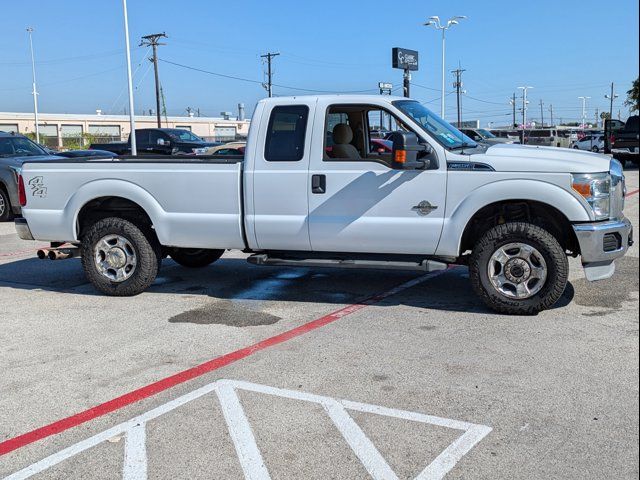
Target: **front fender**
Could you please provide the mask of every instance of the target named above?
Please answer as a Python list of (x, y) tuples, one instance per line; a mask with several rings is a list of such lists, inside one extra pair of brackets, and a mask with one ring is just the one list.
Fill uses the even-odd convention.
[(464, 197), (461, 201), (454, 205), (449, 205), (449, 197), (447, 201), (447, 214), (444, 221), (443, 232), (435, 255), (443, 256), (456, 257), (461, 253), (460, 248), (463, 234), (468, 223), (477, 212), (488, 205), (503, 201), (533, 201), (548, 205), (560, 211), (570, 222), (585, 222), (594, 221), (585, 203), (584, 203), (570, 192), (555, 184), (544, 181), (527, 179), (503, 179), (479, 186)]

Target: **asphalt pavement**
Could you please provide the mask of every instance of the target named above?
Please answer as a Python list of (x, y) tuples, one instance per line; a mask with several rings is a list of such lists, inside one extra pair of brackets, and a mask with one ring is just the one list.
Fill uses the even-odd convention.
[[(39, 243), (18, 240), (12, 224), (0, 224), (0, 476), (50, 478), (282, 478), (303, 479), (416, 478), (572, 478), (638, 478), (638, 246), (632, 247), (612, 279), (591, 284), (584, 279), (578, 260), (571, 259), (570, 284), (556, 307), (532, 317), (500, 316), (487, 309), (472, 293), (465, 267), (427, 276), (404, 272), (258, 267), (247, 264), (241, 253), (228, 253), (211, 267), (192, 271), (165, 259), (156, 285), (133, 299), (99, 296), (85, 280), (78, 259), (54, 262), (36, 260), (34, 252)], [(626, 212), (638, 233), (638, 171), (627, 172), (628, 192)]]

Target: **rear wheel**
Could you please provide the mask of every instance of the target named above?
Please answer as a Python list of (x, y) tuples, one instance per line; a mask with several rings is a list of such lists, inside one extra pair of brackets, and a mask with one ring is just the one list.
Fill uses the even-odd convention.
[(171, 258), (179, 264), (186, 267), (193, 268), (200, 268), (205, 267), (219, 259), (224, 252), (224, 250), (210, 249), (195, 249), (177, 248), (172, 250), (170, 254)]
[(86, 275), (89, 280), (97, 290), (111, 296), (133, 296), (145, 291), (154, 281), (158, 273), (161, 256), (161, 249), (151, 229), (138, 226), (127, 220), (116, 217), (112, 217), (99, 220), (89, 227), (82, 239), (82, 265)]
[(12, 209), (8, 194), (2, 186), (0, 186), (0, 222), (8, 221), (13, 218)]
[(568, 275), (568, 260), (562, 247), (550, 233), (540, 227), (527, 223), (514, 222), (496, 226), (485, 233), (473, 248), (470, 264), (470, 276), (474, 290), (490, 308), (501, 313), (525, 315), (535, 314), (554, 305), (562, 295), (566, 286)]
[(597, 146), (593, 146), (591, 149), (592, 152), (597, 153), (599, 152), (599, 147)]

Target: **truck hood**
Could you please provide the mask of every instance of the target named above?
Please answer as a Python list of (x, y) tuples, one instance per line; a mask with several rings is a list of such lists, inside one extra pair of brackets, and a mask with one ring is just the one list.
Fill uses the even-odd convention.
[(572, 149), (556, 147), (530, 146), (514, 144), (501, 144), (491, 146), (482, 154), (470, 156), (472, 161), (484, 163), (491, 166), (497, 171), (528, 172), (568, 173), (588, 173), (607, 172), (610, 168), (610, 158), (605, 155)]

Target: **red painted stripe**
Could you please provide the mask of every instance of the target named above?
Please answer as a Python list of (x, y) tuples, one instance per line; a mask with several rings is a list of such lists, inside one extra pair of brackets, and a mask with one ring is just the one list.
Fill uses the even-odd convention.
[[(249, 346), (221, 356), (125, 394), (81, 412), (4, 441), (0, 443), (0, 456), (50, 436), (54, 435), (152, 396), (175, 386), (243, 359), (257, 352), (282, 343), (317, 329), (379, 302), (416, 284), (415, 282), (409, 281), (387, 291), (372, 296), (359, 303), (347, 306), (322, 317)], [(440, 275), (444, 271), (437, 271), (418, 278), (425, 279)]]
[(640, 189), (637, 189), (627, 193), (626, 196), (626, 197), (630, 197), (631, 196), (639, 193), (640, 191)]

